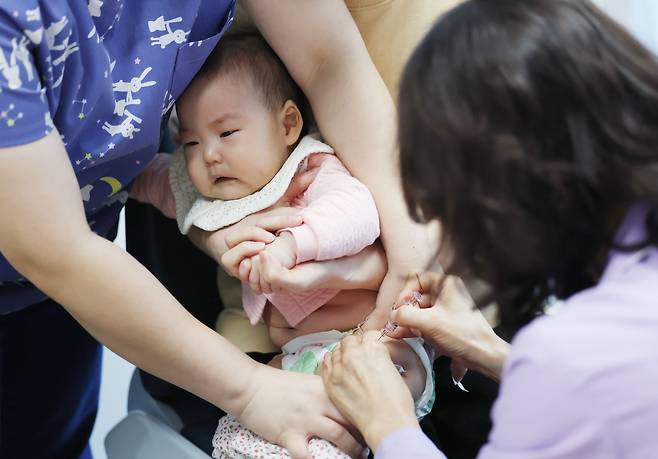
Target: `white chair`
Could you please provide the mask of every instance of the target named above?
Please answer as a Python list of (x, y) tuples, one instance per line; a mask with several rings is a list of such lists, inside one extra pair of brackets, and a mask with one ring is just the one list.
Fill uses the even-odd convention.
[(142, 385), (138, 370), (135, 370), (131, 380), (128, 399), (128, 415), (115, 426), (107, 435), (105, 439), (105, 447), (108, 459), (210, 459), (207, 454), (185, 438), (179, 433), (183, 426), (180, 419), (171, 407), (155, 400), (148, 394)]

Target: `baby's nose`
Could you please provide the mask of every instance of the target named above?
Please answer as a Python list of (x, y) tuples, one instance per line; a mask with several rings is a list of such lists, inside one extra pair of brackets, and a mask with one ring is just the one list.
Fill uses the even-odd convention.
[(220, 163), (224, 160), (220, 149), (216, 146), (210, 146), (204, 150), (204, 160), (209, 164), (216, 163)]

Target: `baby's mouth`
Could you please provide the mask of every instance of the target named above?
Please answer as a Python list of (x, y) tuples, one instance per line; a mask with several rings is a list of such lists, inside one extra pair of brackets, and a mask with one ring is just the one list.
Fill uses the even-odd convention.
[(214, 183), (217, 184), (223, 183), (234, 180), (236, 179), (232, 177), (218, 177), (216, 178)]

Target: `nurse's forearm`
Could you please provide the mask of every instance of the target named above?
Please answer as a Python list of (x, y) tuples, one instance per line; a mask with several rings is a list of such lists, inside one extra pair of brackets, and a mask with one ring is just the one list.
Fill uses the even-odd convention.
[[(92, 234), (73, 248), (66, 263), (39, 267), (30, 273), (31, 281), (61, 304), (96, 338), (117, 353), (136, 365), (185, 389), (232, 413), (239, 412), (245, 402), (241, 401), (256, 364), (216, 333), (192, 317), (147, 270), (129, 255), (111, 243)], [(218, 382), (222, 382), (222, 390), (217, 390)]]
[(44, 292), (62, 305), (88, 330), (99, 340), (137, 365), (193, 392), (230, 412), (236, 412), (249, 395), (250, 374), (258, 366), (216, 334), (193, 318), (146, 269), (124, 251), (93, 233), (85, 220), (79, 186), (59, 135), (54, 132), (40, 140), (23, 146), (0, 149), (0, 214), (7, 218), (0, 218), (0, 251), (18, 271)]

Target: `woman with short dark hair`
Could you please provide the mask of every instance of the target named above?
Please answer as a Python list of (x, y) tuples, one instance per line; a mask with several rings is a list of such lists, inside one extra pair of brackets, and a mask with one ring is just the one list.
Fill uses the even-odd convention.
[[(473, 274), (489, 283), (504, 325), (525, 325), (509, 347), (492, 332), (457, 279), (425, 272), (400, 298), (420, 289), (426, 309), (401, 308), (392, 315), (397, 324), (419, 330), (439, 351), (453, 358), (453, 367), (471, 368), (503, 381), (493, 413), (494, 427), (488, 444), (480, 451), (481, 458), (571, 458), (654, 457), (658, 448), (655, 427), (658, 423), (658, 216), (658, 63), (653, 55), (587, 0), (469, 0), (441, 19), (416, 50), (406, 68), (400, 91), (400, 139), (403, 180), (410, 210), (420, 220), (439, 219), (455, 260), (449, 272)], [(324, 380), (333, 401), (361, 430), (378, 457), (442, 457), (420, 434), (397, 375), (374, 335), (347, 338), (325, 363)], [(557, 299), (564, 302), (555, 315), (543, 314)]]

